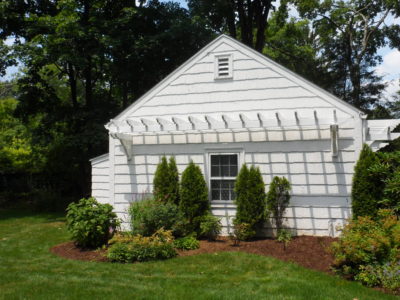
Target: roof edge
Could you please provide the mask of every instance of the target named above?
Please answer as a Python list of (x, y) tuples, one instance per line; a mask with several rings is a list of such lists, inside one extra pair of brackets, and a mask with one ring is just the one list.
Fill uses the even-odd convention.
[(99, 156), (89, 159), (89, 161), (90, 161), (92, 165), (105, 161), (109, 159), (109, 153), (104, 153), (106, 154), (100, 155)]

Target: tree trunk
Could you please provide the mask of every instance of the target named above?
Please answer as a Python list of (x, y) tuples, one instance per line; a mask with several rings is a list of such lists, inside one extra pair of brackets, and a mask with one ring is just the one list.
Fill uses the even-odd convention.
[(84, 72), (85, 80), (85, 92), (86, 104), (87, 108), (91, 108), (92, 106), (92, 63), (92, 59), (89, 55), (87, 58), (87, 65)]
[(77, 109), (78, 105), (77, 96), (77, 85), (75, 73), (73, 66), (69, 61), (67, 64), (67, 69), (69, 84), (70, 85), (71, 99), (72, 105), (74, 109)]

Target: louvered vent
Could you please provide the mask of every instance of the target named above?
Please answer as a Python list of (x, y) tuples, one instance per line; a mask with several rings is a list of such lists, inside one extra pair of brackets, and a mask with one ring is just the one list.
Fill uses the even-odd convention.
[(215, 65), (216, 63), (215, 70), (215, 78), (217, 79), (221, 79), (232, 78), (232, 59), (231, 55), (227, 55), (223, 56), (217, 56), (216, 58)]

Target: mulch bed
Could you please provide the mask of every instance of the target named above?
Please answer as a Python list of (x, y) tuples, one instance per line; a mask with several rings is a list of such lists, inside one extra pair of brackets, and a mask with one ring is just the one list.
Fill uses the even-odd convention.
[[(328, 273), (332, 273), (330, 267), (333, 261), (333, 257), (327, 250), (332, 242), (337, 239), (329, 237), (297, 236), (289, 244), (286, 250), (284, 250), (283, 244), (271, 239), (264, 239), (245, 242), (241, 242), (239, 246), (233, 246), (232, 242), (228, 238), (222, 237), (213, 242), (205, 241), (200, 241), (200, 248), (195, 250), (185, 251), (179, 251), (179, 256), (187, 256), (205, 253), (211, 253), (227, 251), (240, 251), (255, 254), (274, 257), (282, 260), (296, 263), (307, 268)], [(70, 259), (90, 261), (107, 261), (105, 255), (106, 249), (96, 250), (88, 250), (77, 248), (72, 241), (52, 247), (50, 251), (55, 254)]]

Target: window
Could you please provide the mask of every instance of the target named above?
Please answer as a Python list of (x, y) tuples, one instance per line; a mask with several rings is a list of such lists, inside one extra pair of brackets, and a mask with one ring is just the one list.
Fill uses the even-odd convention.
[(233, 77), (232, 62), (232, 55), (224, 55), (222, 56), (216, 56), (215, 65), (215, 79), (226, 79), (231, 78)]
[(235, 199), (234, 189), (234, 185), (236, 177), (238, 173), (238, 154), (210, 154), (211, 167), (210, 176), (211, 196), (211, 200), (218, 200), (231, 201)]

